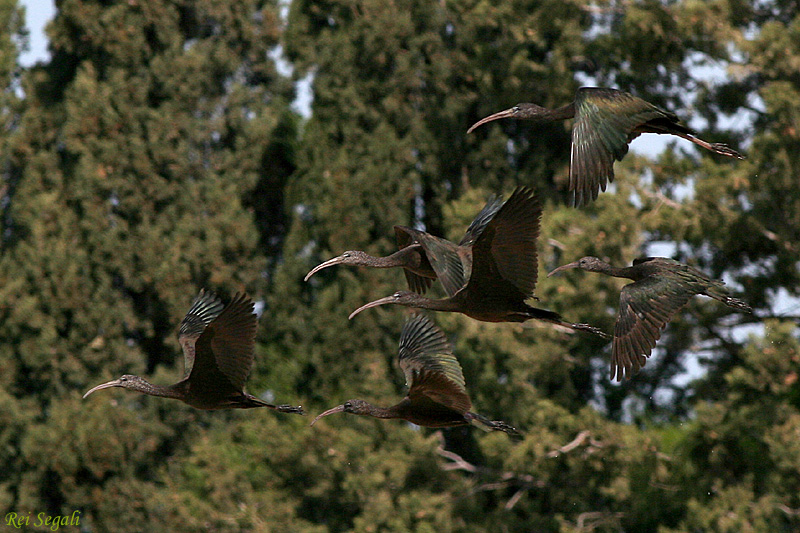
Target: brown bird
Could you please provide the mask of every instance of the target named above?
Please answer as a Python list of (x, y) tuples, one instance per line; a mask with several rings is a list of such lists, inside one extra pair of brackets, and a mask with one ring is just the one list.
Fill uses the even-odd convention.
[(493, 421), (481, 415), (471, 412), (471, 402), (465, 388), (465, 380), (460, 366), (444, 333), (423, 315), (416, 315), (406, 321), (401, 334), (398, 361), (405, 375), (408, 391), (406, 397), (399, 403), (388, 408), (377, 407), (361, 399), (353, 399), (320, 414), (311, 422), (312, 427), (320, 418), (336, 413), (343, 412), (386, 419), (402, 419), (417, 425), (435, 428), (461, 426), (472, 424), (487, 430), (498, 430), (514, 435), (520, 435), (516, 429), (502, 421)]
[[(499, 198), (493, 197), (471, 223), (459, 245), (426, 232), (399, 225), (394, 226), (399, 251), (384, 257), (372, 256), (362, 251), (350, 250), (315, 267), (304, 277), (305, 282), (317, 272), (330, 266), (341, 264), (364, 266), (378, 268), (402, 267), (406, 276), (409, 288), (419, 294), (424, 294), (434, 281), (439, 278), (447, 294), (453, 296), (464, 284), (464, 270), (471, 268), (471, 245), (476, 235), (494, 215), (503, 203)], [(431, 262), (441, 262), (445, 256), (452, 262), (439, 269), (442, 275), (440, 279)]]
[(743, 301), (730, 297), (723, 282), (711, 279), (697, 269), (668, 258), (650, 257), (635, 259), (631, 267), (617, 268), (595, 257), (590, 256), (554, 269), (548, 276), (569, 269), (575, 268), (633, 280), (635, 282), (622, 287), (619, 312), (616, 322), (612, 345), (611, 378), (620, 381), (628, 378), (642, 368), (666, 325), (679, 310), (694, 296), (700, 294), (710, 297), (738, 310), (752, 312), (751, 308)]
[(511, 108), (483, 118), (469, 128), (468, 133), (485, 123), (504, 118), (526, 119), (544, 122), (576, 118), (572, 131), (569, 188), (575, 206), (579, 206), (597, 198), (599, 189), (606, 190), (607, 183), (614, 180), (613, 163), (626, 155), (629, 143), (643, 133), (672, 134), (688, 140), (717, 154), (744, 160), (743, 156), (725, 144), (707, 142), (697, 137), (694, 131), (680, 123), (677, 116), (626, 92), (607, 88), (583, 87), (578, 89), (573, 102), (555, 109), (549, 109), (530, 103), (521, 103)]
[(185, 377), (176, 384), (168, 386), (154, 385), (136, 375), (124, 375), (118, 379), (96, 386), (83, 395), (84, 399), (97, 390), (113, 387), (120, 387), (154, 396), (178, 399), (196, 408), (207, 410), (218, 409), (267, 407), (281, 412), (303, 414), (302, 408), (288, 405), (275, 406), (242, 391), (252, 366), (257, 321), (253, 301), (245, 295), (238, 293), (226, 307), (214, 293), (201, 290), (181, 323), (178, 338), (185, 357)]
[(526, 187), (517, 187), (509, 199), (473, 232), (467, 231), (471, 238), (464, 241), (457, 251), (438, 242), (430, 243), (428, 249), (429, 260), (439, 279), (448, 281), (456, 290), (449, 297), (442, 299), (430, 299), (409, 291), (401, 291), (364, 305), (350, 314), (351, 318), (365, 309), (385, 304), (395, 304), (438, 311), (459, 312), (477, 320), (489, 322), (523, 322), (530, 319), (538, 319), (576, 330), (584, 330), (606, 337), (600, 330), (585, 324), (574, 324), (564, 321), (557, 313), (529, 306), (524, 300), (532, 298), (537, 280), (538, 260), (536, 241), (538, 237), (541, 207), (534, 192)]

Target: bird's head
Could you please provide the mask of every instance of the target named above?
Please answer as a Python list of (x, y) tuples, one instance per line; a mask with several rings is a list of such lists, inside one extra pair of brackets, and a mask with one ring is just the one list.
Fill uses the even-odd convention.
[(316, 417), (310, 424), (312, 426), (321, 418), (333, 414), (342, 412), (347, 413), (356, 414), (358, 415), (367, 413), (371, 407), (369, 403), (363, 400), (357, 399), (351, 399), (340, 405), (323, 412)]
[(411, 306), (421, 298), (418, 294), (408, 291), (397, 291), (391, 295), (368, 303), (355, 310), (349, 315), (349, 319), (351, 319), (362, 311), (366, 309), (386, 304), (394, 304)]
[(126, 374), (117, 379), (99, 385), (92, 388), (83, 395), (84, 399), (94, 392), (100, 390), (113, 387), (118, 387), (135, 390), (141, 390), (146, 382), (140, 377), (133, 375), (128, 375)]
[(596, 257), (590, 256), (586, 256), (574, 262), (560, 266), (549, 273), (548, 277), (559, 272), (569, 269), (574, 269), (576, 268), (592, 272), (601, 272), (608, 267), (607, 263)]
[(317, 272), (330, 266), (341, 264), (364, 266), (368, 266), (371, 256), (362, 251), (354, 250), (349, 250), (338, 256), (324, 262), (315, 267), (305, 276), (304, 281), (306, 281)]
[(467, 133), (470, 133), (478, 127), (489, 122), (504, 118), (527, 119), (533, 119), (538, 117), (548, 110), (538, 105), (531, 103), (519, 103), (511, 108), (495, 113), (484, 118), (475, 123), (468, 129)]

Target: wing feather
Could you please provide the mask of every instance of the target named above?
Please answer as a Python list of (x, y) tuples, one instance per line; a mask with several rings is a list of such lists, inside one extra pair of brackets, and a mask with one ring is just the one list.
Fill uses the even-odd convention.
[(612, 89), (588, 87), (579, 89), (575, 99), (576, 118), (572, 133), (573, 152), (572, 163), (570, 170), (570, 190), (575, 192), (575, 203), (581, 198), (585, 202), (596, 198), (600, 189), (605, 190), (608, 182), (612, 182), (614, 178), (613, 166), (614, 160), (620, 160), (627, 154), (629, 142), (641, 132), (637, 129), (648, 121), (666, 118), (675, 116), (641, 99), (623, 91)]
[[(419, 294), (425, 294), (432, 285), (433, 280), (419, 275), (405, 268), (403, 270), (410, 290)], [(417, 242), (405, 226), (394, 226), (398, 249), (402, 249), (417, 243)]]
[(491, 289), (500, 290), (501, 286), (497, 282), (497, 276), (522, 294), (524, 299), (533, 296), (537, 280), (538, 270), (538, 260), (537, 243), (541, 213), (541, 207), (534, 191), (525, 187), (517, 187), (513, 193), (478, 237), (473, 248), (473, 270), (478, 278)]
[(680, 309), (687, 304), (690, 298), (699, 293), (690, 287), (679, 283), (670, 275), (655, 277), (648, 277), (625, 286), (621, 291), (619, 315), (615, 325), (614, 339), (612, 347), (611, 373), (612, 379), (628, 378), (642, 367), (655, 346), (665, 326)]
[(178, 339), (184, 353), (185, 365), (185, 376), (189, 375), (195, 363), (195, 347), (197, 340), (212, 321), (219, 316), (224, 307), (220, 299), (212, 292), (201, 289), (181, 323), (179, 329)]
[(232, 300), (207, 327), (197, 342), (197, 359), (190, 380), (194, 383), (211, 383), (220, 381), (220, 372), (238, 391), (243, 389), (253, 364), (257, 315), (253, 312), (254, 302), (247, 295), (237, 293)]
[(427, 233), (406, 228), (423, 248), (430, 264), (448, 296), (452, 296), (466, 284), (471, 270), (471, 263), (463, 254), (459, 254), (458, 246), (447, 240), (431, 235)]
[(424, 315), (419, 314), (409, 319), (404, 326), (401, 335), (398, 360), (406, 379), (406, 383), (409, 388), (408, 397), (413, 400), (414, 396), (425, 396), (441, 404), (460, 412), (470, 411), (471, 404), (465, 385), (462, 369), (452, 351), (452, 346), (443, 332)]

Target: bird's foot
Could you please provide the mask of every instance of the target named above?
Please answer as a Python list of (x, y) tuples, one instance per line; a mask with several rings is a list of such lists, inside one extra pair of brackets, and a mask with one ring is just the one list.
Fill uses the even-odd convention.
[(744, 156), (727, 145), (723, 143), (709, 143), (712, 151), (718, 154), (736, 158), (737, 159), (745, 159), (745, 156)]
[(582, 323), (578, 323), (574, 324), (571, 324), (571, 327), (576, 330), (586, 331), (597, 335), (605, 339), (611, 338), (610, 335), (595, 327), (588, 324)]
[(736, 309), (747, 312), (752, 313), (752, 308), (748, 304), (741, 300), (731, 297), (727, 297), (724, 301), (725, 304)]
[(502, 421), (489, 421), (488, 425), (491, 429), (505, 432), (510, 435), (516, 437), (522, 438), (524, 436), (517, 429), (510, 425)]
[(285, 413), (289, 413), (303, 415), (306, 414), (301, 406), (281, 405), (277, 405), (279, 406), (275, 406), (275, 410)]

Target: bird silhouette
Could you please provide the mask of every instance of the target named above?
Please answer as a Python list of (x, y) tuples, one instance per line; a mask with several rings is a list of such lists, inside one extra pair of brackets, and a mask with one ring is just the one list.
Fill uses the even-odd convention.
[(438, 311), (459, 312), (477, 320), (489, 322), (522, 322), (532, 319), (538, 319), (571, 329), (587, 331), (606, 337), (602, 331), (586, 324), (575, 324), (564, 321), (558, 313), (529, 306), (524, 300), (532, 298), (537, 280), (538, 258), (536, 243), (538, 237), (541, 207), (534, 192), (527, 187), (517, 187), (508, 200), (478, 224), (468, 234), (457, 252), (443, 245), (428, 259), (440, 280), (450, 280), (446, 283), (457, 289), (444, 299), (432, 299), (407, 291), (401, 291), (366, 304), (351, 313), (350, 318), (368, 308), (386, 304), (395, 304)]
[[(354, 250), (345, 251), (342, 255), (328, 260), (313, 268), (305, 277), (305, 282), (317, 272), (330, 266), (341, 264), (364, 266), (378, 268), (403, 267), (409, 288), (419, 294), (424, 294), (435, 279), (439, 279), (447, 295), (454, 295), (464, 284), (464, 272), (470, 270), (472, 258), (471, 248), (477, 234), (481, 232), (503, 203), (498, 197), (492, 197), (470, 225), (459, 245), (426, 232), (403, 226), (394, 226), (399, 251), (385, 257), (374, 257), (362, 251)], [(438, 270), (433, 267), (433, 263), (437, 264)]]
[(124, 375), (118, 379), (96, 386), (84, 394), (83, 399), (96, 391), (112, 387), (119, 387), (154, 396), (178, 399), (196, 408), (207, 410), (218, 409), (267, 407), (281, 412), (303, 414), (302, 408), (288, 405), (272, 405), (242, 391), (252, 366), (257, 321), (253, 301), (245, 295), (238, 293), (226, 307), (214, 293), (201, 290), (181, 323), (178, 336), (185, 358), (185, 378), (171, 386), (154, 385), (136, 375)]
[(520, 435), (515, 428), (502, 421), (493, 421), (484, 416), (471, 412), (471, 402), (466, 390), (462, 370), (444, 333), (426, 317), (418, 314), (407, 320), (402, 331), (399, 346), (398, 362), (405, 375), (408, 392), (404, 399), (396, 405), (386, 408), (375, 406), (363, 400), (353, 399), (320, 414), (311, 422), (312, 427), (320, 418), (336, 413), (342, 412), (385, 419), (401, 419), (422, 426), (436, 428), (462, 426), (472, 424), (487, 430), (503, 431), (512, 435)]
[(573, 268), (602, 273), (615, 277), (631, 279), (635, 282), (622, 287), (618, 316), (616, 321), (612, 345), (611, 378), (619, 381), (627, 379), (642, 368), (666, 325), (679, 310), (695, 295), (708, 296), (738, 310), (752, 312), (751, 308), (744, 302), (730, 296), (723, 282), (711, 279), (697, 269), (668, 258), (650, 257), (636, 259), (630, 267), (617, 268), (595, 257), (588, 256), (576, 261), (559, 267), (550, 272), (548, 276)]
[(480, 120), (469, 128), (468, 133), (485, 123), (504, 118), (525, 119), (544, 122), (576, 118), (572, 131), (572, 140), (570, 162), (569, 189), (574, 206), (581, 206), (597, 198), (600, 189), (605, 191), (608, 183), (614, 180), (613, 160), (621, 160), (627, 154), (629, 143), (643, 133), (672, 134), (688, 140), (717, 154), (743, 159), (742, 155), (725, 144), (708, 142), (697, 137), (693, 130), (680, 123), (677, 116), (626, 92), (607, 88), (583, 87), (578, 89), (573, 102), (555, 109), (549, 109), (530, 103), (521, 103), (509, 109), (495, 113)]

